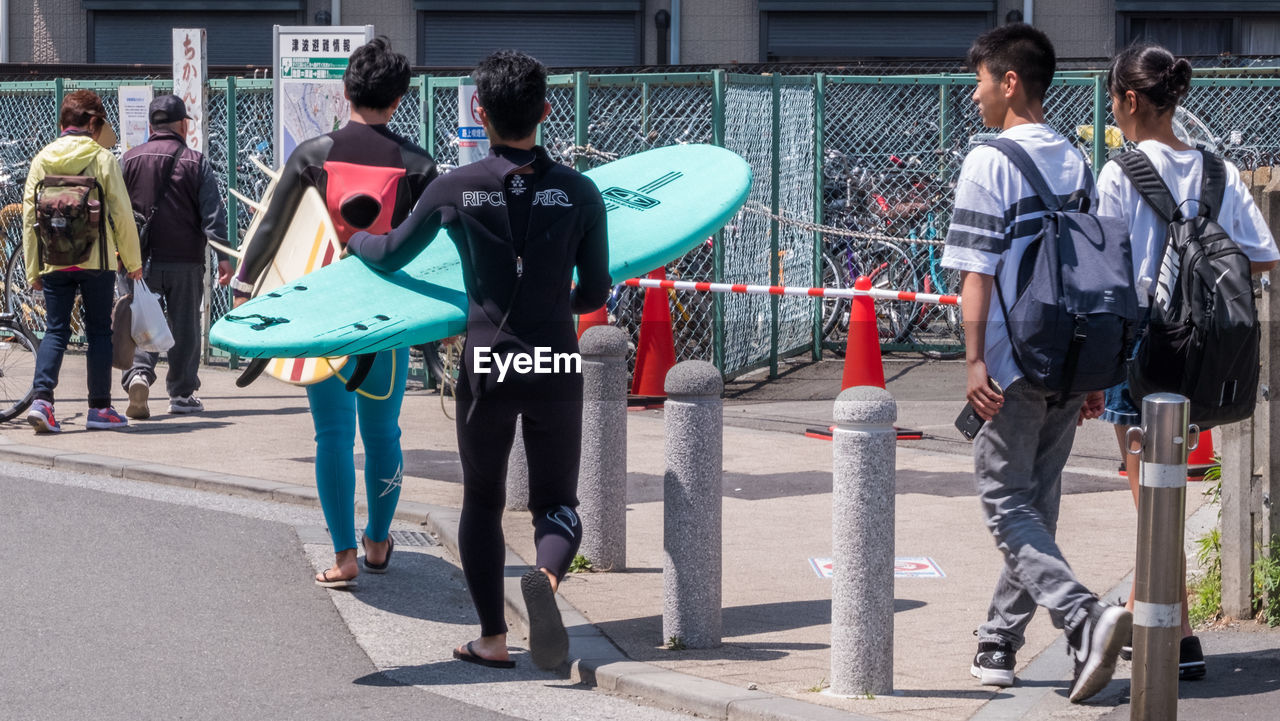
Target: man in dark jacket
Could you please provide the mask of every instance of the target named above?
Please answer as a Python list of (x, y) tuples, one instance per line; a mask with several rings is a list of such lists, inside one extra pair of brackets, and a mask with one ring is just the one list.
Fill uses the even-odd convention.
[[(133, 208), (143, 219), (150, 218), (142, 239), (146, 286), (164, 299), (175, 343), (167, 353), (169, 366), (166, 380), (170, 413), (197, 413), (204, 407), (196, 396), (201, 338), (200, 310), (205, 286), (206, 238), (225, 244), (227, 240), (226, 213), (212, 169), (205, 155), (185, 145), (189, 121), (183, 101), (175, 95), (162, 95), (150, 103), (149, 118), (152, 134), (147, 142), (128, 151), (123, 158), (123, 173)], [(135, 353), (132, 367), (122, 374), (122, 382), (130, 401), (125, 413), (129, 418), (144, 419), (150, 416), (148, 401), (150, 385), (155, 381), (158, 354), (139, 350)], [(228, 256), (218, 251), (218, 277), (220, 285), (228, 285), (233, 274)]]

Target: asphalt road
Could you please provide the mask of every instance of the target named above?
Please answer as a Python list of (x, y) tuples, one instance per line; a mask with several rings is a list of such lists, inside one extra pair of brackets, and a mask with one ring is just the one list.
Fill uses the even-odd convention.
[(13, 544), (0, 574), (0, 719), (365, 719), (649, 719), (667, 721), (689, 718), (592, 691), (536, 669), (519, 653), (520, 669), (504, 674), (449, 660), (449, 649), (475, 634), (475, 622), (460, 574), (439, 548), (397, 549), (398, 575), (361, 576), (362, 588), (354, 593), (323, 590), (308, 581), (313, 568), (333, 560), (318, 510), (0, 463), (0, 524)]

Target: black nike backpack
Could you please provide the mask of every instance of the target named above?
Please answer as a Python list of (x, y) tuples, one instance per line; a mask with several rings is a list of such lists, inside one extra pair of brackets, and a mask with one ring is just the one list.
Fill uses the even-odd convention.
[(1145, 154), (1135, 149), (1115, 159), (1145, 201), (1168, 226), (1150, 310), (1150, 321), (1128, 370), (1131, 397), (1137, 402), (1150, 393), (1171, 392), (1190, 398), (1190, 420), (1202, 429), (1250, 418), (1254, 410), (1260, 374), (1260, 326), (1256, 312), (1249, 259), (1217, 221), (1226, 189), (1226, 167), (1220, 158), (1203, 150), (1203, 175), (1198, 214), (1186, 217), (1166, 184)]

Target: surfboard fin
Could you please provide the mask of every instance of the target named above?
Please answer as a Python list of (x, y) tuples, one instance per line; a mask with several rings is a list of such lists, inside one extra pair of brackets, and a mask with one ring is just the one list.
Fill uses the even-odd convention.
[(355, 367), (345, 386), (347, 391), (352, 392), (359, 388), (367, 377), (371, 369), (376, 358), (376, 354), (363, 354), (356, 357), (356, 362)]
[(259, 212), (263, 210), (263, 205), (259, 202), (251, 199), (236, 190), (232, 188), (228, 188), (228, 193), (242, 203), (243, 203), (249, 207), (255, 212)]
[(222, 252), (239, 260), (243, 258), (243, 251), (241, 250), (234, 249), (224, 244), (211, 240), (205, 241), (212, 247)]
[(270, 359), (264, 358), (254, 358), (249, 361), (245, 369), (235, 382), (236, 386), (242, 388), (246, 387), (255, 381), (265, 369)]
[(272, 169), (262, 162), (258, 156), (254, 155), (250, 155), (249, 158), (252, 163), (263, 173), (273, 180), (278, 179), (280, 172)]

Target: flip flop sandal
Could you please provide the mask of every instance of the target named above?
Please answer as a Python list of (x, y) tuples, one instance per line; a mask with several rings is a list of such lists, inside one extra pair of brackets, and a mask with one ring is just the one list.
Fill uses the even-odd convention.
[[(382, 564), (375, 564), (368, 561), (368, 554), (367, 547), (365, 547), (365, 554), (363, 564), (367, 572), (377, 574), (383, 574), (387, 573), (388, 568), (391, 557), (394, 550), (394, 542), (389, 534), (387, 538), (388, 544), (387, 556)], [(361, 543), (363, 548), (368, 537), (362, 536)]]
[(535, 665), (544, 670), (556, 669), (568, 658), (569, 640), (548, 578), (541, 570), (532, 570), (522, 576), (521, 587), (529, 618), (530, 654)]
[(473, 642), (468, 642), (465, 646), (465, 653), (455, 648), (452, 653), (454, 659), (486, 667), (504, 669), (510, 669), (515, 667), (516, 663), (512, 660), (502, 660), (488, 659), (480, 656), (474, 651)]
[(321, 574), (321, 578), (315, 579), (315, 583), (320, 586), (328, 588), (343, 589), (352, 589), (356, 587), (357, 583), (355, 579), (329, 579), (327, 574), (331, 569), (327, 569)]

